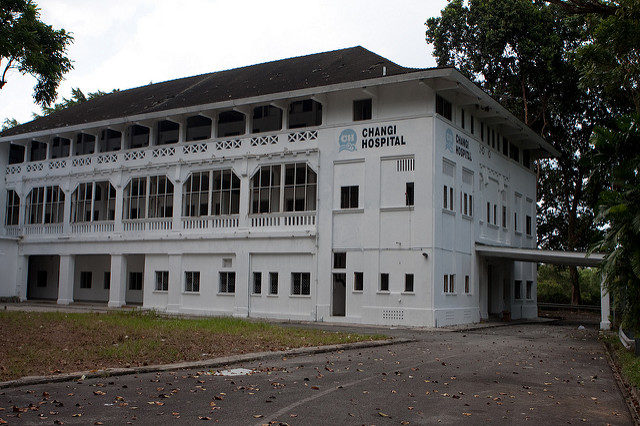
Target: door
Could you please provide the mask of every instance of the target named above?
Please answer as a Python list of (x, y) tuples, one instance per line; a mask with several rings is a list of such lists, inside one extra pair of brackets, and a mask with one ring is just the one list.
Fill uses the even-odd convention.
[(346, 312), (346, 274), (342, 273), (333, 273), (332, 296), (332, 316), (345, 316)]

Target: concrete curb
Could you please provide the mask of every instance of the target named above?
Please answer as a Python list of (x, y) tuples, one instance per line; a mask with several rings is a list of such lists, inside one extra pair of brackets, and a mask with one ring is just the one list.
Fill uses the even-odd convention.
[(102, 370), (95, 370), (67, 373), (50, 376), (29, 376), (0, 383), (0, 389), (19, 387), (23, 386), (62, 382), (95, 378), (101, 378), (155, 372), (162, 372), (188, 369), (221, 367), (231, 364), (282, 357), (288, 357), (324, 353), (344, 350), (386, 346), (390, 345), (414, 342), (416, 340), (403, 338), (392, 338), (394, 339), (379, 340), (311, 347), (303, 347), (283, 351), (259, 352), (222, 357), (204, 360), (125, 368), (109, 368)]
[(498, 323), (487, 323), (471, 324), (467, 326), (463, 326), (443, 327), (434, 330), (439, 330), (455, 332), (468, 332), (481, 330), (502, 327), (522, 325), (546, 325), (555, 324), (562, 320), (558, 319), (538, 318), (537, 320), (515, 320), (510, 322)]
[(640, 425), (640, 413), (636, 407), (640, 407), (640, 398), (636, 391), (635, 387), (628, 383), (620, 371), (620, 367), (617, 362), (613, 350), (607, 342), (603, 342), (603, 346), (605, 347), (605, 352), (608, 363), (612, 371), (618, 387), (622, 394), (631, 416), (636, 425)]

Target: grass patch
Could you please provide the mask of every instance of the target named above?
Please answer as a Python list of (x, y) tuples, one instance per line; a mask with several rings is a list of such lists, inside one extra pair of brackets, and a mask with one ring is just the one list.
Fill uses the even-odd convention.
[(617, 335), (609, 334), (603, 338), (610, 346), (618, 364), (620, 366), (621, 372), (629, 383), (636, 387), (636, 389), (640, 390), (640, 357), (636, 357), (633, 353), (624, 348)]
[(283, 350), (292, 348), (354, 342), (381, 339), (385, 336), (331, 332), (313, 329), (293, 328), (262, 322), (231, 318), (202, 318), (192, 319), (164, 317), (152, 312), (77, 313), (0, 311), (0, 340), (4, 343), (0, 347), (0, 381), (8, 380), (29, 375), (45, 375), (66, 372), (189, 361), (253, 352)]

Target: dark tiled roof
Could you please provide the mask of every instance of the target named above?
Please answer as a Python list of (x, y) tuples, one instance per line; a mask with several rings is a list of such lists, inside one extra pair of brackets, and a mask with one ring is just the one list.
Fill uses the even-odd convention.
[(300, 89), (310, 88), (382, 77), (382, 66), (386, 67), (386, 75), (389, 76), (418, 71), (416, 69), (402, 67), (362, 47), (358, 46), (345, 49), (286, 59), (174, 80), (111, 93), (4, 131), (0, 136), (8, 136), (142, 114), (244, 98)]

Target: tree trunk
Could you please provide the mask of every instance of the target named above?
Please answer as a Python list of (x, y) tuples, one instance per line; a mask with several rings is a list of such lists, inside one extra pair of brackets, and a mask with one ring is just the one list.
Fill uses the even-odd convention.
[(571, 304), (575, 306), (581, 304), (581, 295), (579, 281), (579, 276), (578, 271), (576, 266), (570, 266), (569, 270), (570, 274), (570, 280), (572, 285), (572, 289)]

